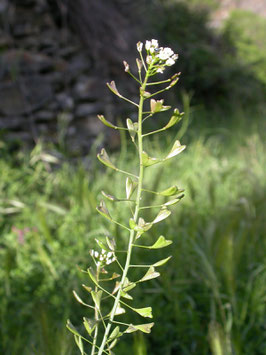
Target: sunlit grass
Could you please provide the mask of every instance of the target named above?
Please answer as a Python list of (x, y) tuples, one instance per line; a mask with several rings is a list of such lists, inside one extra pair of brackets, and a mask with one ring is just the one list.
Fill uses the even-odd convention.
[[(159, 166), (148, 168), (146, 180), (160, 190), (175, 184), (185, 190), (185, 198), (172, 210), (173, 216), (170, 222), (160, 226), (147, 237), (152, 240), (161, 234), (174, 242), (170, 249), (174, 257), (167, 267), (163, 267), (160, 281), (152, 280), (138, 297), (147, 298), (152, 303), (157, 321), (152, 334), (147, 339), (127, 337), (136, 355), (153, 354), (239, 355), (266, 354), (265, 320), (266, 269), (265, 258), (266, 237), (265, 232), (265, 168), (266, 164), (264, 138), (261, 132), (255, 126), (248, 131), (244, 129), (204, 130), (195, 133), (182, 156), (164, 166), (163, 175)], [(0, 309), (0, 353), (8, 355), (24, 354), (75, 355), (75, 347), (65, 329), (65, 320), (70, 315), (77, 323), (84, 313), (72, 298), (72, 289), (78, 289), (80, 284), (86, 281), (75, 266), (86, 267), (89, 261), (89, 251), (94, 245), (94, 238), (109, 233), (118, 233), (117, 229), (102, 222), (95, 210), (102, 188), (108, 193), (109, 181), (115, 181), (112, 188), (119, 197), (125, 193), (119, 178), (99, 165), (95, 168), (94, 152), (90, 157), (90, 163), (73, 164), (61, 158), (55, 163), (43, 152), (54, 156), (54, 151), (38, 145), (29, 157), (25, 154), (2, 155), (0, 162), (0, 228), (1, 234), (0, 257), (1, 302)], [(164, 142), (154, 140), (146, 150), (155, 156), (165, 155)], [(130, 165), (130, 150), (124, 162), (125, 168)], [(122, 343), (117, 353), (122, 355), (126, 352)], [(170, 142), (174, 136), (164, 136)], [(112, 159), (119, 161), (114, 153)], [(147, 195), (146, 203), (152, 198)], [(153, 255), (156, 261), (159, 253)], [(147, 214), (147, 220), (153, 216)], [(138, 257), (141, 262), (141, 250)]]

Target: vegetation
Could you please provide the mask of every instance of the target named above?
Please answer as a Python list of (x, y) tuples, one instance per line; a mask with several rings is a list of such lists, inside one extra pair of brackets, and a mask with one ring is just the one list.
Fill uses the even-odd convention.
[[(184, 189), (186, 196), (168, 221), (158, 227), (156, 236), (151, 229), (149, 236), (151, 245), (160, 233), (174, 242), (168, 249), (173, 257), (166, 266), (162, 266), (160, 279), (151, 280), (141, 292), (136, 291), (134, 300), (151, 305), (156, 323), (151, 334), (144, 338), (141, 334), (129, 335), (126, 343), (118, 342), (116, 354), (123, 355), (132, 349), (132, 355), (170, 355), (174, 354), (191, 355), (241, 355), (266, 354), (265, 316), (266, 312), (265, 217), (266, 210), (265, 149), (265, 105), (263, 96), (265, 87), (265, 49), (262, 40), (266, 21), (251, 13), (234, 12), (218, 35), (206, 27), (208, 14), (201, 10), (194, 11), (183, 2), (163, 0), (151, 2), (153, 6), (160, 6), (160, 19), (152, 17), (149, 23), (163, 43), (173, 47), (180, 55), (181, 85), (184, 90), (181, 96), (174, 95), (170, 98), (174, 102), (183, 100), (185, 115), (182, 125), (158, 139), (154, 138), (147, 150), (154, 152), (153, 156), (165, 156), (164, 147), (179, 139), (188, 146), (182, 156), (164, 166), (163, 170), (158, 166), (150, 167), (146, 177), (153, 190), (163, 189), (169, 180)], [(96, 247), (95, 239), (104, 234), (116, 234), (120, 239), (121, 247), (127, 242), (117, 227), (104, 222), (96, 211), (103, 188), (117, 196), (125, 192), (120, 179), (112, 171), (100, 170), (95, 158), (102, 140), (99, 136), (88, 157), (73, 160), (56, 147), (39, 142), (31, 152), (10, 145), (0, 138), (0, 283), (0, 353), (7, 355), (74, 355), (79, 351), (65, 326), (67, 318), (78, 325), (86, 310), (77, 303), (72, 294), (74, 288), (85, 300), (87, 296), (79, 286), (89, 279), (79, 269), (86, 269), (90, 263), (89, 250)], [(130, 148), (121, 132), (122, 151), (111, 154), (111, 159), (126, 169), (137, 163)], [(148, 256), (151, 264), (165, 257), (164, 249)], [(151, 123), (151, 129), (158, 128), (157, 123), (166, 119), (163, 113)], [(135, 263), (141, 263), (147, 254), (140, 249)], [(151, 196), (144, 201), (150, 205), (158, 201)], [(123, 212), (114, 209), (113, 217), (123, 217)], [(217, 1), (203, 0), (206, 6)], [(198, 0), (192, 0), (196, 7)]]
[[(159, 227), (159, 232), (174, 241), (170, 251), (174, 258), (162, 269), (160, 281), (153, 280), (138, 297), (154, 306), (154, 317), (158, 320), (147, 342), (139, 337), (133, 338), (135, 354), (179, 353), (184, 354), (220, 354), (217, 348), (230, 338), (235, 354), (264, 354), (266, 343), (264, 328), (265, 320), (265, 232), (265, 186), (264, 171), (265, 163), (264, 140), (260, 126), (261, 117), (252, 117), (252, 122), (242, 123), (243, 129), (203, 129), (204, 124), (196, 133), (190, 132), (188, 148), (180, 158), (164, 167), (164, 176), (186, 190), (186, 196), (170, 222)], [(89, 260), (89, 250), (95, 246), (94, 238), (109, 231), (110, 226), (102, 222), (95, 209), (103, 186), (109, 186), (111, 180), (118, 196), (121, 191), (120, 178), (111, 172), (95, 170), (95, 161), (91, 157), (88, 169), (85, 161), (74, 166), (62, 158), (57, 158), (52, 147), (43, 147), (40, 142), (30, 155), (19, 153), (7, 154), (7, 147), (2, 144), (0, 165), (1, 171), (1, 260), (0, 277), (2, 286), (1, 291), (1, 354), (76, 354), (72, 338), (66, 333), (65, 322), (69, 316), (76, 325), (84, 314), (84, 310), (72, 298), (72, 289), (79, 290), (79, 285), (88, 280), (72, 265), (87, 268)], [(165, 184), (160, 168), (152, 166), (148, 177), (153, 188), (164, 188)], [(164, 140), (153, 140), (151, 149), (159, 155), (163, 155)], [(113, 162), (118, 161), (125, 156), (123, 150), (120, 156), (112, 156)], [(149, 260), (154, 263), (161, 256), (160, 251)], [(124, 354), (122, 341), (118, 346), (117, 354)], [(174, 141), (174, 137), (168, 134), (163, 138), (168, 142)], [(114, 225), (113, 232), (122, 237)], [(138, 256), (140, 262), (143, 256), (140, 252)], [(155, 237), (151, 231), (151, 243)], [(157, 202), (152, 199), (146, 203)]]

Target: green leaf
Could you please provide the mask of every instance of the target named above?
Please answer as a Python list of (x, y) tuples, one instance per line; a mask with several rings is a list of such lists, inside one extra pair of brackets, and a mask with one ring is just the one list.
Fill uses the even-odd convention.
[(66, 325), (67, 329), (71, 331), (74, 335), (81, 336), (77, 330), (74, 326), (70, 321), (71, 320), (67, 320), (67, 324)]
[(126, 329), (125, 333), (131, 333), (139, 330), (140, 331), (146, 333), (150, 333), (151, 331), (152, 326), (153, 328), (154, 323), (148, 323), (146, 324), (136, 325), (130, 324), (128, 328)]
[(153, 318), (152, 313), (152, 308), (150, 307), (147, 307), (143, 308), (132, 308), (133, 312), (134, 311), (143, 317), (148, 318)]
[(115, 170), (118, 170), (115, 166), (111, 161), (105, 149), (103, 148), (102, 148), (100, 153), (96, 155), (98, 156), (97, 157), (100, 161), (100, 162), (106, 166)]
[(160, 273), (155, 271), (154, 267), (152, 266), (151, 266), (146, 273), (138, 282), (142, 282), (150, 280), (156, 278), (160, 276)]
[(93, 320), (95, 319), (91, 319), (84, 317), (83, 318), (83, 323), (86, 330), (90, 336), (91, 336), (97, 324), (97, 321)]
[(96, 209), (101, 215), (111, 221), (112, 221), (112, 219), (106, 206), (104, 201), (101, 201), (99, 206)]
[(171, 244), (172, 244), (172, 241), (170, 240), (166, 240), (164, 236), (160, 236), (156, 242), (151, 246), (150, 246), (146, 248), (153, 249), (158, 249), (166, 247)]
[(101, 290), (97, 291), (96, 293), (96, 291), (92, 291), (91, 294), (92, 297), (97, 309), (99, 310), (100, 308), (101, 299), (103, 291)]
[(170, 260), (172, 256), (170, 256), (157, 262), (152, 265), (152, 266), (157, 267), (161, 266), (165, 264)]
[(157, 223), (167, 218), (171, 213), (171, 211), (165, 208), (162, 208), (156, 217), (153, 221), (152, 223)]
[(160, 195), (167, 196), (171, 196), (184, 191), (185, 190), (179, 190), (177, 186), (172, 186), (163, 191), (158, 193)]
[(156, 158), (149, 157), (147, 153), (144, 150), (142, 153), (142, 162), (143, 166), (147, 167), (161, 162), (161, 160)]
[(118, 91), (116, 87), (115, 81), (111, 81), (111, 83), (107, 83), (108, 88), (116, 95), (119, 97), (123, 97), (122, 96)]
[(135, 142), (135, 138), (137, 131), (137, 130), (134, 124), (131, 119), (128, 118), (126, 121), (128, 130), (130, 135), (133, 142)]
[(176, 140), (172, 148), (164, 160), (170, 159), (171, 158), (177, 155), (183, 151), (186, 147), (185, 145), (180, 145), (182, 144), (178, 141), (180, 140)]

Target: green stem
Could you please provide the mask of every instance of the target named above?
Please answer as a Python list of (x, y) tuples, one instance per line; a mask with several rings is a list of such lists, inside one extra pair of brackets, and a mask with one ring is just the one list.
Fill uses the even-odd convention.
[[(95, 353), (96, 348), (97, 344), (98, 330), (98, 319), (99, 321), (97, 305), (95, 303), (95, 320), (97, 321), (94, 333), (93, 342), (92, 346), (91, 355), (94, 355)], [(99, 266), (97, 266), (97, 282), (99, 278)], [(95, 292), (99, 291), (98, 290), (97, 284), (95, 287)]]
[[(127, 256), (124, 269), (121, 280), (120, 287), (117, 294), (110, 316), (109, 321), (106, 328), (99, 351), (98, 350), (98, 355), (102, 355), (111, 329), (112, 324), (121, 296), (121, 292), (122, 288), (127, 276), (130, 265), (131, 257), (132, 250), (135, 237), (135, 231), (131, 229), (130, 233), (127, 252)], [(144, 175), (144, 168), (142, 160), (143, 144), (142, 128), (143, 106), (144, 102), (144, 98), (142, 94), (140, 94), (140, 99), (138, 107), (138, 144), (139, 164), (139, 168), (138, 185), (136, 201), (135, 209), (134, 214), (134, 220), (137, 224), (138, 214), (139, 216), (141, 198), (143, 181)], [(141, 88), (140, 92), (144, 92), (146, 87), (149, 74), (149, 70), (148, 70)]]

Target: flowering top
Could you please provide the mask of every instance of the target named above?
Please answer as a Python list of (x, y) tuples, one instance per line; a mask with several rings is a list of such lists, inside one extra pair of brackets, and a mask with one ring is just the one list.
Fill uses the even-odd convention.
[[(159, 44), (157, 40), (153, 39), (151, 40), (147, 40), (145, 43), (145, 47), (147, 54), (146, 59), (146, 63), (149, 65), (153, 66), (154, 70), (155, 68), (154, 73), (163, 73), (164, 70), (166, 66), (170, 66), (174, 65), (178, 57), (178, 54), (175, 54), (171, 48), (167, 47), (159, 47)], [(137, 45), (137, 49), (140, 53), (141, 52), (143, 47), (143, 43), (138, 41)]]

